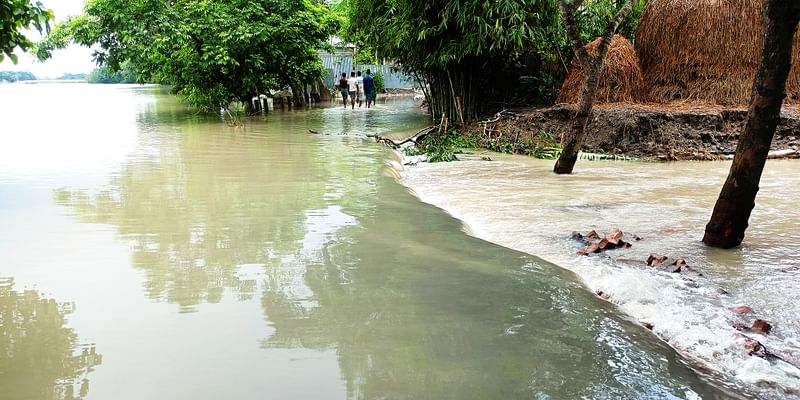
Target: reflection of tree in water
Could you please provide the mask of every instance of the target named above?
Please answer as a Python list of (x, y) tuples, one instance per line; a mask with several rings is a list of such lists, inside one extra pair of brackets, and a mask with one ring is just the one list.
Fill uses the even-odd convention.
[(304, 283), (314, 295), (294, 297), (295, 278), (272, 273), (262, 297), (262, 309), (276, 331), (262, 344), (266, 347), (287, 348), (335, 349), (350, 398), (467, 399), (552, 397), (557, 398), (632, 398), (648, 392), (659, 397), (682, 396), (696, 379), (664, 346), (643, 343), (624, 328), (624, 322), (598, 308), (598, 303), (576, 283), (570, 274), (553, 267), (540, 267), (538, 261), (463, 235), (451, 234), (460, 228), (456, 222), (442, 216), (440, 210), (419, 207), (399, 200), (408, 195), (383, 184), (379, 209), (373, 217), (356, 216), (362, 224), (341, 229), (324, 244), (321, 260), (297, 261), (298, 269), (304, 269)]
[(77, 336), (73, 330), (65, 326), (65, 315), (73, 310), (73, 304), (59, 304), (55, 300), (44, 298), (39, 292), (32, 290), (18, 292), (13, 289), (13, 280), (9, 278), (0, 278), (0, 397), (5, 399), (70, 400), (86, 398), (89, 388), (88, 373), (102, 363), (102, 356), (96, 353), (94, 346), (81, 346), (79, 354), (75, 354), (77, 343)]
[[(241, 299), (252, 298), (257, 290), (256, 280), (237, 275), (240, 264), (266, 264), (271, 257), (295, 253), (305, 234), (306, 211), (324, 207), (333, 181), (335, 186), (352, 179), (352, 156), (348, 155), (349, 145), (341, 141), (320, 145), (318, 139), (303, 135), (263, 135), (244, 132), (219, 132), (220, 125), (196, 123), (180, 125), (181, 131), (172, 134), (142, 131), (140, 147), (145, 155), (125, 165), (106, 190), (91, 194), (81, 191), (60, 190), (54, 194), (58, 203), (69, 207), (85, 221), (113, 225), (132, 246), (132, 264), (146, 273), (145, 289), (149, 297), (179, 304), (184, 312), (203, 302), (220, 302), (226, 289), (234, 290)], [(375, 174), (377, 161), (374, 155), (368, 164), (357, 166), (360, 170)]]

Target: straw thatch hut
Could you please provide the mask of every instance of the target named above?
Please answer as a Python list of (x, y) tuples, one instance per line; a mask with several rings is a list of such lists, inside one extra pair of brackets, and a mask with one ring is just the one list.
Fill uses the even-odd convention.
[[(762, 0), (649, 0), (640, 20), (636, 35), (636, 47), (644, 77), (647, 100), (662, 103), (678, 100), (696, 100), (722, 104), (743, 104), (749, 102), (753, 81), (761, 53), (763, 38)], [(800, 63), (795, 62), (787, 82), (787, 93), (790, 99), (800, 99)], [(798, 36), (795, 36), (793, 59), (799, 59)]]
[[(607, 53), (595, 97), (596, 101), (608, 103), (615, 102), (635, 102), (641, 99), (643, 91), (643, 77), (633, 45), (625, 37), (618, 35), (614, 35)], [(565, 80), (562, 85), (557, 101), (559, 103), (579, 103), (582, 92), (584, 81), (584, 67), (577, 57), (572, 62)], [(586, 45), (586, 49), (592, 54), (595, 54), (602, 38), (599, 38)]]

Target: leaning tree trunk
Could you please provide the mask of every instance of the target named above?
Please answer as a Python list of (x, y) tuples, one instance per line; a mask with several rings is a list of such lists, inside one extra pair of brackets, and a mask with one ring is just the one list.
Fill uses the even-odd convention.
[(785, 93), (786, 81), (791, 67), (793, 39), (800, 17), (800, 4), (795, 0), (764, 0), (764, 26), (765, 30), (764, 43), (760, 62), (755, 80), (745, 129), (739, 139), (732, 166), (716, 203), (710, 220), (706, 227), (703, 242), (711, 247), (730, 248), (740, 245), (743, 239), (759, 188), (759, 181), (765, 165), (772, 140), (780, 118), (780, 112)]
[(574, 117), (570, 130), (563, 135), (561, 142), (562, 152), (554, 167), (554, 172), (558, 174), (571, 174), (578, 157), (585, 135), (585, 130), (592, 111), (595, 94), (598, 86), (605, 58), (611, 42), (612, 37), (618, 27), (631, 11), (633, 7), (633, 0), (627, 0), (612, 20), (609, 20), (601, 42), (597, 49), (595, 54), (590, 54), (582, 44), (575, 14), (576, 10), (582, 6), (583, 0), (575, 0), (571, 4), (564, 0), (559, 0), (559, 5), (571, 46), (577, 58), (585, 67), (585, 75), (583, 89), (579, 107)]
[(599, 84), (599, 77), (602, 70), (603, 60), (599, 55), (593, 56), (588, 60), (588, 64), (584, 69), (586, 73), (583, 90), (578, 110), (574, 117), (569, 131), (564, 134), (561, 141), (562, 151), (554, 167), (555, 174), (571, 174), (575, 165), (583, 142), (585, 137), (585, 132), (588, 121), (592, 111), (595, 94)]

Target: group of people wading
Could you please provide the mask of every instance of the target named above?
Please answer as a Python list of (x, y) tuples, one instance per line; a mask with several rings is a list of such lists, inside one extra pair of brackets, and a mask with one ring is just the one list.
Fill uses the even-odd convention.
[(352, 71), (348, 79), (346, 73), (342, 72), (338, 87), (339, 87), (342, 97), (343, 105), (346, 110), (349, 97), (350, 101), (351, 109), (354, 109), (357, 102), (359, 109), (362, 105), (362, 102), (366, 102), (366, 108), (370, 108), (375, 102), (376, 93), (374, 83), (374, 78), (371, 74), (370, 69), (367, 69), (363, 77), (361, 71)]

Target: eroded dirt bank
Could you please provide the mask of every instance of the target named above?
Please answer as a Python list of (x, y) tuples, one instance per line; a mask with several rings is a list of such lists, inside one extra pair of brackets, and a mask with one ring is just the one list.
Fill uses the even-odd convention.
[[(712, 160), (723, 159), (735, 152), (738, 136), (743, 129), (747, 118), (747, 109), (693, 104), (659, 105), (621, 104), (605, 104), (596, 106), (589, 124), (584, 150), (656, 160)], [(562, 133), (568, 129), (574, 112), (574, 105), (560, 104), (549, 108), (531, 109), (520, 109), (498, 114), (487, 123), (474, 124), (467, 130), (468, 134), (479, 137), (486, 147), (517, 153), (531, 153), (530, 147), (557, 143)], [(784, 152), (783, 158), (800, 157), (800, 108), (796, 105), (784, 106), (780, 122), (771, 149), (777, 151), (790, 150), (794, 152)]]

